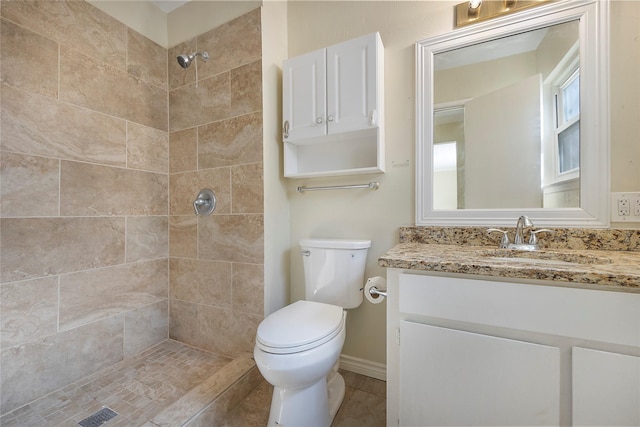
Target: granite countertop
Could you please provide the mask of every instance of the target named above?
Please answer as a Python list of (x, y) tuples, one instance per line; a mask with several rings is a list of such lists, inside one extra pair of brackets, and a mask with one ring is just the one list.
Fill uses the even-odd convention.
[[(570, 245), (550, 245), (533, 252), (499, 249), (497, 242), (488, 243), (471, 237), (477, 229), (457, 229), (456, 238), (463, 236), (464, 244), (448, 239), (434, 241), (424, 227), (401, 228), (400, 243), (379, 258), (379, 265), (383, 267), (510, 278), (544, 280), (575, 285), (584, 285), (590, 288), (602, 287), (640, 293), (640, 251), (619, 245), (615, 249), (609, 248), (597, 237), (601, 235), (607, 238), (605, 233), (586, 234), (590, 243), (574, 243)], [(623, 233), (632, 237), (628, 240), (635, 244), (639, 232)], [(433, 229), (441, 234), (442, 230)], [(417, 234), (415, 228), (421, 228)]]

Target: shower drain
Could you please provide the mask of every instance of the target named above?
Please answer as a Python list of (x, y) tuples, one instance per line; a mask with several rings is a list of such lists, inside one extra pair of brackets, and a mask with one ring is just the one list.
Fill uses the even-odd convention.
[(95, 413), (79, 422), (78, 424), (84, 427), (97, 427), (107, 422), (119, 414), (107, 407), (103, 407), (103, 408)]

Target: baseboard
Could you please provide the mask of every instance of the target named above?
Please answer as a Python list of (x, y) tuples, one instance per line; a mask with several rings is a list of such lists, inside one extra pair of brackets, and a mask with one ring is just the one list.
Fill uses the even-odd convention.
[(340, 356), (340, 368), (349, 371), (381, 380), (386, 381), (386, 365), (376, 362), (375, 362), (342, 354)]

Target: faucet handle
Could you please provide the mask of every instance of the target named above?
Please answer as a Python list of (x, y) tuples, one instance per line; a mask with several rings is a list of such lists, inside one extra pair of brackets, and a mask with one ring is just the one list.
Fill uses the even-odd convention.
[(507, 231), (502, 230), (494, 228), (489, 228), (487, 231), (489, 235), (492, 232), (498, 232), (502, 233), (502, 237), (499, 246), (499, 248), (506, 248), (509, 246), (510, 242)]
[(529, 244), (532, 245), (537, 245), (537, 238), (536, 234), (538, 233), (545, 232), (552, 232), (552, 230), (548, 229), (540, 229), (538, 230), (532, 230), (530, 231)]

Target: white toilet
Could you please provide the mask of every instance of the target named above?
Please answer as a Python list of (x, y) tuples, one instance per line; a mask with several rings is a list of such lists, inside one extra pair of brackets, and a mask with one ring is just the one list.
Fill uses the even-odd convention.
[(268, 426), (284, 426), (329, 427), (344, 397), (345, 383), (338, 371), (339, 357), (345, 338), (346, 309), (358, 307), (363, 301), (364, 274), (367, 252), (372, 243), (368, 240), (320, 239), (300, 240), (305, 279), (305, 300), (295, 302), (273, 313), (263, 320), (258, 328), (254, 355), (257, 366), (265, 379), (274, 386)]

